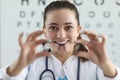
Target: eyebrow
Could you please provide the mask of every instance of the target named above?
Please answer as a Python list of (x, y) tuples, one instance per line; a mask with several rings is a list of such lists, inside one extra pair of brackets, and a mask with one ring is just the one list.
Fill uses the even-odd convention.
[(66, 23), (65, 24), (65, 25), (72, 24), (74, 23), (68, 22)]
[[(73, 24), (74, 23), (68, 22), (66, 22), (65, 25)], [(51, 23), (48, 25), (59, 25), (56, 23)]]
[(51, 23), (48, 25), (59, 25), (56, 23)]

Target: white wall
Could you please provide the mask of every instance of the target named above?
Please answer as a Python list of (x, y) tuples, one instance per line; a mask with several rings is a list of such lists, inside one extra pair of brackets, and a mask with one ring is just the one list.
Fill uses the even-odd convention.
[[(18, 35), (20, 32), (24, 32), (26, 37), (28, 33), (39, 29), (42, 28), (42, 13), (44, 9), (44, 8), (51, 0), (28, 0), (29, 1), (29, 5), (28, 6), (26, 0), (23, 0), (23, 6), (21, 3), (22, 0), (1, 0), (1, 13), (0, 11), (1, 16), (0, 37), (1, 37), (0, 42), (0, 63), (1, 67), (3, 67), (10, 64), (12, 62), (18, 57), (19, 53), (19, 48), (17, 40), (18, 40)], [(80, 21), (81, 25), (87, 29), (95, 31), (106, 35), (108, 39), (107, 42), (107, 48), (110, 58), (113, 62), (115, 64), (120, 67), (120, 58), (119, 60), (120, 54), (119, 55), (120, 45), (120, 5), (120, 1), (118, 0), (71, 0), (77, 7), (79, 11), (80, 15)], [(45, 1), (45, 6), (44, 4)], [(38, 2), (40, 1), (40, 3)]]

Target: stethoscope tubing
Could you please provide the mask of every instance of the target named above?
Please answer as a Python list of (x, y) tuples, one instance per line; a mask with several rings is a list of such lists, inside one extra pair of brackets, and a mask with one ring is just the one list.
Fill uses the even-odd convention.
[(80, 80), (79, 76), (80, 74), (80, 57), (78, 57), (78, 65), (77, 69), (78, 67), (77, 72), (77, 80)]
[(45, 72), (50, 72), (52, 74), (53, 78), (53, 80), (55, 80), (55, 76), (52, 70), (48, 69), (48, 57), (46, 57), (46, 66), (45, 64), (46, 68), (41, 74), (39, 78), (39, 80), (42, 80), (42, 77)]
[[(39, 80), (42, 80), (42, 77), (45, 72), (50, 72), (52, 74), (53, 78), (53, 80), (57, 80), (55, 78), (55, 76), (52, 70), (48, 69), (48, 57), (46, 57), (46, 62), (45, 60), (46, 65), (45, 63), (46, 68), (45, 69), (40, 75)], [(77, 80), (80, 80), (80, 57), (78, 57), (78, 61), (77, 70)], [(99, 80), (97, 74), (96, 72), (96, 80)], [(96, 70), (97, 72), (97, 69)]]
[(42, 80), (42, 75), (46, 72), (50, 72), (52, 74), (53, 78), (53, 80), (55, 80), (55, 76), (52, 70), (48, 69), (45, 69), (41, 74), (39, 80)]
[[(46, 57), (46, 62), (45, 60), (46, 65), (45, 63), (46, 68), (45, 69), (40, 75), (39, 80), (42, 80), (42, 77), (45, 72), (50, 72), (52, 75), (53, 76), (53, 80), (55, 80), (55, 76), (52, 70), (48, 69), (48, 57)], [(78, 65), (77, 69), (78, 67), (77, 74), (77, 80), (80, 80), (79, 76), (80, 74), (80, 57), (78, 57)]]

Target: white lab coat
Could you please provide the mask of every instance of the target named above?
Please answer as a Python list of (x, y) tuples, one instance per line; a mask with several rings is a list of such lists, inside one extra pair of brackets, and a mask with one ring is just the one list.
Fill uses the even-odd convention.
[[(48, 68), (50, 69), (54, 72), (56, 79), (57, 80), (58, 80), (59, 77), (61, 77), (61, 78), (65, 76), (66, 75), (68, 80), (78, 80), (76, 79), (77, 77), (77, 70), (78, 58), (76, 56), (72, 56), (67, 59), (64, 63), (65, 64), (61, 64), (61, 63), (55, 56), (51, 55), (50, 55), (48, 59)], [(6, 74), (6, 68), (0, 70), (0, 80), (2, 79), (3, 80), (39, 80), (39, 77), (41, 73), (45, 68), (45, 57), (42, 57), (36, 60), (22, 71), (18, 76), (12, 77)], [(112, 78), (105, 77), (101, 69), (96, 66), (95, 64), (90, 61), (86, 61), (88, 62), (80, 62), (80, 76), (79, 74), (80, 80), (96, 80), (96, 76), (98, 79), (99, 80), (120, 80), (120, 69), (116, 67), (118, 73), (116, 77)], [(46, 77), (47, 78), (43, 80), (50, 80)], [(48, 75), (50, 75), (49, 72)]]

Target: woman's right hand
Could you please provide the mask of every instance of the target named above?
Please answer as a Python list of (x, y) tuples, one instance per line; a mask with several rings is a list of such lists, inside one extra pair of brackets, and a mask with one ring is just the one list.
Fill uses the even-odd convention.
[(20, 55), (18, 59), (11, 65), (7, 68), (7, 71), (8, 75), (13, 76), (15, 76), (19, 74), (23, 69), (24, 68), (31, 63), (36, 59), (43, 56), (47, 56), (50, 54), (48, 53), (43, 51), (41, 52), (36, 52), (36, 50), (37, 46), (43, 43), (47, 42), (47, 40), (43, 39), (38, 39), (40, 40), (36, 39), (39, 38), (37, 37), (43, 34), (43, 31), (38, 31), (31, 33), (27, 38), (25, 42), (22, 40), (23, 34), (22, 32), (19, 36), (19, 42), (21, 49)]

